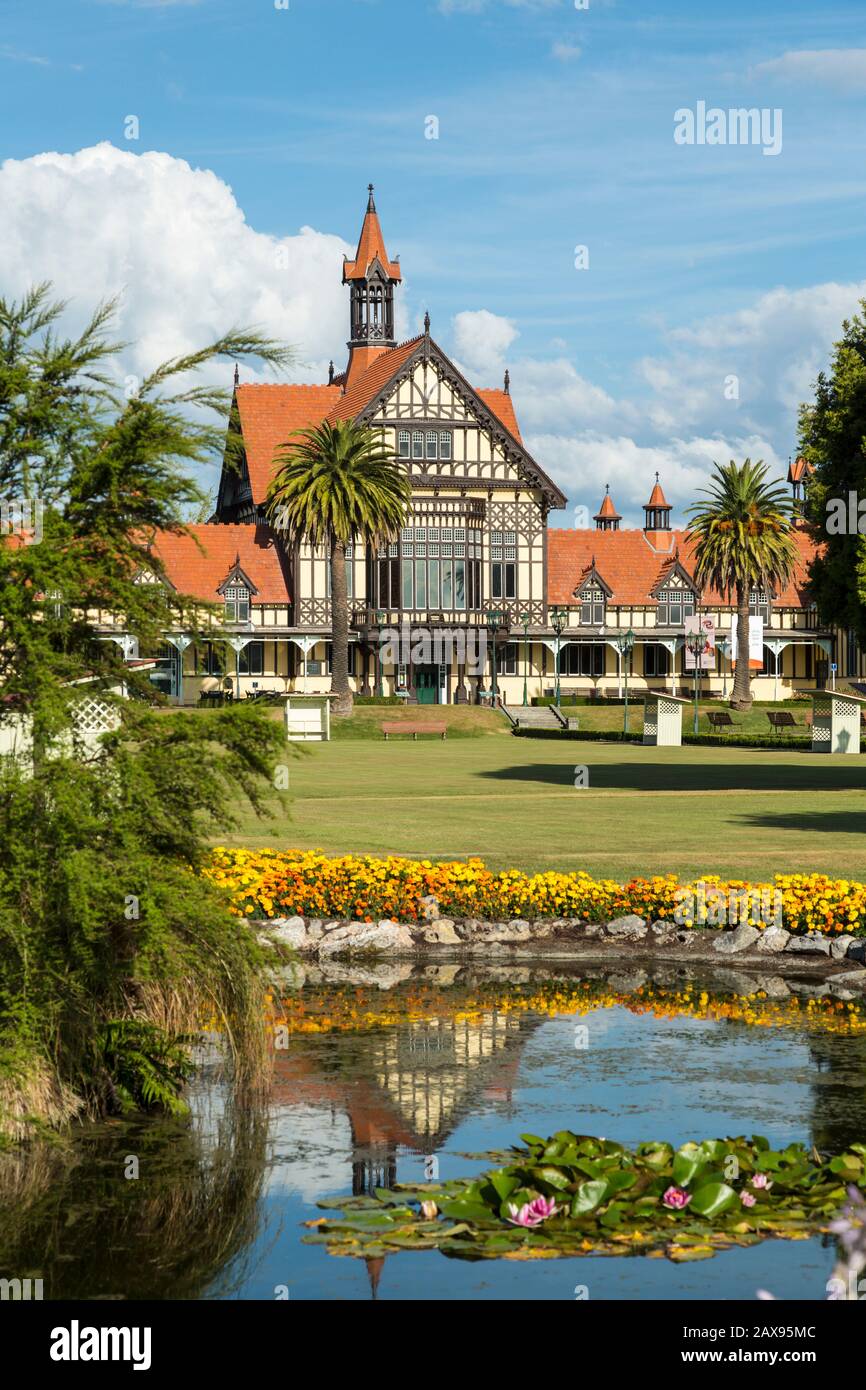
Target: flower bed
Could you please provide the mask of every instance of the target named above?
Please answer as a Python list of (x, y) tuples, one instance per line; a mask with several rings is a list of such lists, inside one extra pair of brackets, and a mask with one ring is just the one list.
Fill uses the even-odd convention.
[(866, 936), (866, 884), (817, 874), (776, 875), (772, 882), (750, 883), (708, 875), (699, 882), (684, 884), (674, 875), (637, 878), (624, 885), (606, 879), (596, 880), (584, 872), (526, 874), (518, 870), (493, 871), (478, 860), (433, 863), (392, 856), (382, 859), (365, 856), (328, 857), (319, 851), (288, 851), (217, 848), (207, 874), (227, 892), (236, 915), (259, 918), (294, 916), (377, 921), (385, 917), (411, 923), (423, 919), (423, 898), (435, 895), (442, 916), (488, 920), (572, 918), (599, 923), (632, 912), (646, 919), (674, 921), (683, 926), (730, 926), (717, 904), (739, 903), (740, 919), (761, 929), (773, 920), (765, 908), (769, 899), (779, 904), (782, 926), (791, 933), (819, 932)]

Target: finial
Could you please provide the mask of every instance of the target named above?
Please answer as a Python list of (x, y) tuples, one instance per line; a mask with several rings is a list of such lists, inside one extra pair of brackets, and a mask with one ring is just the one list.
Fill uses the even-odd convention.
[(656, 483), (660, 482), (660, 476), (658, 471), (656, 471), (655, 476)]
[(368, 212), (375, 212), (376, 210), (374, 198), (374, 186), (371, 182), (368, 186), (369, 195), (368, 204)]
[(334, 378), (335, 372), (335, 365), (332, 359), (329, 364), (329, 385), (333, 385)]
[(609, 496), (610, 490), (610, 485), (608, 482), (605, 486), (605, 494)]
[(506, 367), (504, 378), (504, 391), (506, 395), (510, 395), (510, 372)]
[(429, 312), (425, 312), (424, 325), (425, 335), (429, 336), (430, 333), (431, 323)]
[(239, 368), (237, 364), (235, 364), (234, 373), (234, 385), (236, 388), (239, 384)]

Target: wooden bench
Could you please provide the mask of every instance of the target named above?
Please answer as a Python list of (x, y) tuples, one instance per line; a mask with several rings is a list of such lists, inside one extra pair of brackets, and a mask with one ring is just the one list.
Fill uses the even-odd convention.
[(386, 742), (390, 735), (412, 734), (413, 741), (417, 741), (418, 734), (437, 734), (444, 740), (447, 733), (447, 725), (443, 723), (431, 722), (404, 722), (385, 723), (380, 726)]
[(792, 729), (800, 727), (790, 711), (766, 711), (768, 720), (777, 734), (787, 729)]
[(707, 715), (708, 721), (711, 727), (715, 729), (735, 728), (736, 726), (730, 714), (725, 711), (709, 711)]

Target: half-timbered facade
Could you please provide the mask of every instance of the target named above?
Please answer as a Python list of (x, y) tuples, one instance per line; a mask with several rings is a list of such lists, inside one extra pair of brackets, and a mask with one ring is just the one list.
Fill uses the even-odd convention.
[[(627, 675), (632, 688), (679, 691), (689, 683), (684, 646), (685, 620), (698, 613), (716, 618), (717, 668), (702, 675), (704, 693), (724, 694), (732, 678), (730, 631), (733, 606), (724, 596), (697, 590), (690, 538), (675, 526), (658, 476), (645, 505), (645, 525), (626, 529), (607, 488), (591, 527), (571, 531), (549, 525), (550, 513), (566, 506), (566, 498), (529, 452), (521, 436), (507, 376), (498, 390), (470, 384), (433, 338), (428, 316), (422, 333), (399, 345), (394, 338), (394, 298), (402, 270), (386, 249), (371, 188), (356, 256), (342, 265), (350, 305), (347, 367), (320, 385), (244, 385), (235, 377), (233, 420), (244, 444), (239, 458), (224, 464), (214, 516), (190, 538), (158, 537), (154, 542), (171, 583), (181, 592), (219, 604), (213, 642), (190, 642), (181, 630), (167, 634), (170, 691), (189, 700), (216, 678), (230, 679), (241, 694), (254, 690), (326, 692), (329, 688), (331, 617), (328, 556), (299, 537), (277, 535), (268, 524), (266, 502), (276, 460), (296, 431), (327, 421), (356, 420), (380, 432), (411, 478), (412, 496), (400, 533), (375, 552), (357, 544), (346, 555), (351, 629), (350, 674), (356, 693), (403, 693), (412, 702), (474, 702), (495, 692), (512, 704), (555, 691), (558, 662), (561, 688), (581, 694), (618, 695)], [(755, 698), (779, 698), (827, 683), (834, 663), (841, 678), (866, 675), (862, 654), (846, 633), (819, 628), (806, 577), (813, 549), (804, 527), (796, 528), (799, 571), (782, 593), (753, 595), (752, 612), (764, 620), (764, 655), (753, 671)], [(796, 499), (802, 492), (804, 467), (799, 459), (789, 475)], [(621, 652), (626, 633), (634, 636), (630, 657)]]

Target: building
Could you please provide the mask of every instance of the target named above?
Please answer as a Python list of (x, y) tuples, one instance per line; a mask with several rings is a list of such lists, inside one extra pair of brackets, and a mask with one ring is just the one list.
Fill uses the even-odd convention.
[[(166, 686), (176, 698), (196, 699), (204, 681), (230, 680), (241, 695), (258, 690), (321, 692), (329, 688), (330, 597), (328, 556), (302, 541), (277, 536), (267, 523), (265, 500), (276, 457), (295, 431), (327, 421), (356, 420), (382, 431), (412, 478), (412, 502), (399, 538), (373, 555), (356, 547), (347, 558), (351, 619), (350, 677), (357, 694), (397, 693), (422, 703), (476, 702), (495, 691), (511, 704), (555, 691), (558, 660), (561, 686), (582, 695), (616, 696), (622, 692), (627, 661), (630, 689), (678, 690), (692, 683), (684, 640), (685, 619), (697, 613), (716, 619), (716, 668), (702, 675), (704, 694), (725, 694), (732, 678), (730, 631), (733, 608), (720, 594), (697, 591), (688, 535), (675, 527), (658, 475), (647, 499), (643, 528), (624, 528), (608, 488), (590, 529), (568, 530), (549, 525), (550, 513), (564, 508), (567, 500), (522, 442), (507, 375), (500, 388), (475, 387), (461, 373), (431, 336), (429, 315), (422, 333), (398, 345), (395, 339), (394, 292), (401, 279), (400, 261), (388, 255), (371, 187), (356, 254), (342, 264), (350, 315), (347, 367), (321, 385), (247, 385), (235, 378), (233, 413), (242, 441), (239, 464), (224, 463), (214, 516), (189, 537), (159, 535), (153, 543), (177, 592), (219, 603), (223, 614), (209, 643), (193, 643), (181, 629), (168, 636)], [(841, 677), (864, 675), (863, 657), (844, 632), (819, 627), (806, 576), (814, 548), (804, 528), (796, 528), (801, 564), (784, 592), (752, 594), (751, 613), (764, 621), (763, 657), (754, 667), (754, 697), (780, 698), (827, 683), (834, 662)], [(801, 497), (807, 466), (799, 459), (788, 474), (796, 498)], [(104, 635), (131, 640), (109, 625)]]

